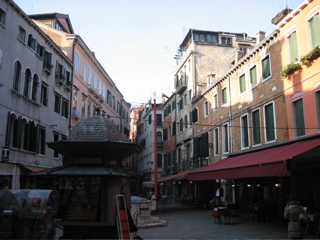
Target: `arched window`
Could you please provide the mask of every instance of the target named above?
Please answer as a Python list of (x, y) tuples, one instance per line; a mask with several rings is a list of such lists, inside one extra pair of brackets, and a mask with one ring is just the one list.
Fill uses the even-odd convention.
[(9, 146), (17, 148), (18, 146), (18, 122), (19, 122), (17, 117), (15, 114), (11, 113), (9, 113), (7, 129), (7, 139), (6, 141)]
[(31, 73), (30, 69), (26, 69), (25, 74), (24, 86), (24, 90), (23, 95), (27, 97), (31, 96), (30, 95), (31, 81)]
[(18, 61), (16, 61), (14, 65), (14, 73), (13, 82), (13, 86), (12, 86), (14, 90), (19, 92), (21, 75), (21, 69), (22, 71), (21, 63)]
[(35, 74), (33, 78), (32, 87), (32, 92), (31, 99), (36, 102), (37, 100), (38, 95), (39, 79), (37, 74)]

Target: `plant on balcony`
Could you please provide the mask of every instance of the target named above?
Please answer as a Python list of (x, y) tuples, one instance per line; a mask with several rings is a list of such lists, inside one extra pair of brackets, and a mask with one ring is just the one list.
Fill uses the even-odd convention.
[(300, 64), (298, 63), (292, 63), (288, 64), (282, 71), (281, 69), (281, 76), (285, 78), (291, 76), (294, 72), (302, 70), (302, 68)]
[(302, 64), (307, 66), (311, 66), (312, 62), (320, 56), (320, 46), (315, 46), (313, 50), (312, 50), (307, 54), (304, 56), (300, 58), (300, 60)]

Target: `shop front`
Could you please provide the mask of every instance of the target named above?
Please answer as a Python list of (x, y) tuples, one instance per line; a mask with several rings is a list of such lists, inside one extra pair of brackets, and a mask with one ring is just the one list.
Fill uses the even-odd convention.
[[(318, 187), (311, 186), (310, 181), (319, 181), (319, 162), (315, 159), (319, 158), (319, 152), (320, 138), (309, 138), (298, 141), (291, 141), (265, 148), (236, 155), (232, 155), (215, 163), (188, 173), (188, 180), (195, 182), (199, 182), (199, 186), (204, 186), (211, 182), (208, 187), (207, 192), (215, 189), (216, 194), (213, 199), (221, 205), (236, 204), (239, 212), (244, 208), (250, 206), (261, 206), (273, 213), (271, 217), (279, 220), (283, 219), (283, 210), (287, 200), (291, 192), (295, 193), (300, 197), (303, 204), (310, 205), (312, 209), (316, 209), (316, 203), (320, 201)], [(199, 192), (198, 199), (206, 198)], [(313, 165), (308, 167), (306, 165)]]

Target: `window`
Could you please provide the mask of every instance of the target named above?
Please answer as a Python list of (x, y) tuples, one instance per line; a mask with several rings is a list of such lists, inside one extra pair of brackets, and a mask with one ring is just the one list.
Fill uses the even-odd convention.
[(194, 123), (198, 122), (198, 109), (197, 108), (193, 110), (192, 113), (192, 123)]
[(61, 115), (66, 118), (68, 119), (68, 115), (69, 103), (67, 99), (63, 98), (62, 104)]
[(86, 82), (87, 80), (87, 65), (88, 64), (84, 63), (83, 70), (83, 81)]
[(298, 61), (299, 60), (298, 49), (297, 39), (296, 32), (294, 32), (287, 37), (288, 43), (290, 63), (294, 63)]
[(77, 109), (78, 95), (78, 90), (77, 88), (73, 88), (73, 92), (72, 105), (72, 109), (76, 110)]
[(241, 123), (240, 121), (241, 133), (241, 142), (242, 148), (248, 148), (249, 146), (249, 134), (248, 121), (248, 117), (249, 116), (245, 115), (240, 118)]
[(228, 124), (224, 124), (222, 127), (222, 149), (224, 153), (230, 152), (229, 151), (229, 129)]
[(32, 92), (31, 99), (36, 102), (37, 100), (38, 95), (39, 79), (37, 74), (35, 74), (33, 78), (32, 87)]
[(44, 83), (42, 83), (41, 90), (40, 102), (43, 106), (47, 106), (48, 104), (48, 86)]
[(54, 109), (55, 112), (60, 114), (61, 106), (61, 96), (59, 94), (55, 93), (55, 96)]
[(20, 26), (19, 25), (18, 32), (18, 36), (17, 34), (18, 39), (19, 39), (23, 42), (25, 42), (26, 38), (26, 30)]
[(5, 25), (5, 19), (6, 15), (5, 11), (1, 8), (0, 9), (0, 24)]
[(256, 66), (252, 67), (250, 70), (250, 74), (251, 86), (253, 87), (257, 85), (257, 75)]
[(180, 121), (179, 129), (181, 133), (183, 130), (183, 125), (184, 127), (183, 122), (183, 118), (181, 118)]
[(265, 118), (265, 132), (266, 140), (267, 142), (274, 141), (275, 139), (275, 125), (274, 112), (274, 108), (273, 103), (270, 103), (264, 106)]
[(224, 45), (232, 45), (232, 39), (229, 37), (221, 37), (221, 44)]
[(227, 98), (227, 88), (226, 87), (222, 89), (222, 103), (223, 105), (226, 104), (228, 99)]
[(85, 116), (86, 102), (86, 96), (83, 95), (82, 98), (82, 111), (81, 118), (83, 119)]
[(320, 25), (320, 20), (319, 13), (315, 15), (309, 20), (310, 33), (311, 35), (312, 48), (313, 48), (318, 45), (320, 45), (320, 31), (319, 33)]
[(216, 128), (214, 130), (214, 155), (218, 155), (219, 153), (219, 130), (220, 129)]
[(98, 78), (94, 73), (94, 89), (98, 89)]
[(301, 98), (300, 99), (293, 101), (293, 119), (295, 132), (295, 136), (297, 137), (304, 136), (305, 134), (305, 126), (304, 117), (303, 102)]
[(209, 113), (209, 108), (208, 104), (209, 104), (207, 100), (205, 103), (204, 101), (204, 117), (207, 117)]
[(39, 127), (39, 132), (38, 141), (39, 139), (38, 152), (40, 154), (45, 155), (45, 151), (46, 137), (46, 131), (44, 127)]
[(74, 71), (77, 73), (79, 73), (79, 67), (80, 61), (80, 57), (78, 53), (75, 53), (75, 60)]
[(263, 80), (265, 80), (271, 76), (271, 72), (270, 63), (269, 55), (263, 59), (262, 62), (262, 76)]
[(89, 71), (88, 84), (92, 84), (92, 79), (93, 73), (91, 69)]
[(239, 81), (240, 89), (240, 93), (244, 93), (246, 90), (246, 82), (245, 75), (244, 73), (241, 77), (240, 75)]
[(252, 112), (252, 117), (253, 129), (253, 144), (256, 145), (261, 144), (261, 133), (260, 116), (260, 111), (258, 110), (256, 110)]
[[(59, 140), (59, 134), (54, 132), (53, 134), (54, 138), (54, 142), (60, 141)], [(59, 156), (58, 152), (56, 151), (54, 151), (54, 158), (58, 158)]]
[(24, 96), (28, 97), (29, 99), (30, 95), (31, 81), (31, 73), (30, 69), (26, 69), (25, 73), (24, 88), (24, 93), (23, 91)]
[(35, 38), (34, 39), (32, 34), (29, 34), (28, 37), (28, 47), (29, 47), (35, 52), (37, 51), (38, 43), (38, 42)]
[(21, 64), (19, 61), (16, 61), (14, 67), (14, 72), (13, 85), (13, 89), (18, 92), (19, 92), (20, 88), (21, 77), (21, 73), (22, 69)]
[(192, 100), (192, 90), (189, 90), (188, 94), (189, 98), (189, 102), (193, 101)]
[(52, 53), (51, 53), (47, 51), (45, 51), (43, 61), (44, 59), (44, 63), (43, 68), (50, 72), (51, 74), (51, 70), (53, 66), (52, 63)]
[(214, 94), (213, 99), (213, 108), (215, 112), (218, 108), (218, 98), (217, 94)]
[(87, 117), (91, 117), (91, 101), (88, 101), (87, 110)]
[(188, 115), (185, 115), (184, 120), (184, 121), (185, 126), (183, 127), (188, 128)]

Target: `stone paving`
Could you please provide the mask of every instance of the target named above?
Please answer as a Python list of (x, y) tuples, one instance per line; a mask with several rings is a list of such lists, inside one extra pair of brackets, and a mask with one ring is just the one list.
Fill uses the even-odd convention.
[[(164, 220), (167, 220), (167, 226), (155, 227), (147, 227), (149, 226), (140, 227), (136, 234), (140, 237), (146, 240), (149, 239), (287, 239), (287, 221), (285, 220), (278, 222), (244, 222), (238, 217), (232, 217), (232, 224), (221, 224), (214, 223), (214, 219), (211, 214), (212, 210), (206, 210), (185, 206), (178, 204), (168, 204), (170, 205), (159, 206), (158, 211), (155, 215)], [(304, 239), (317, 239), (314, 233), (310, 232)]]

